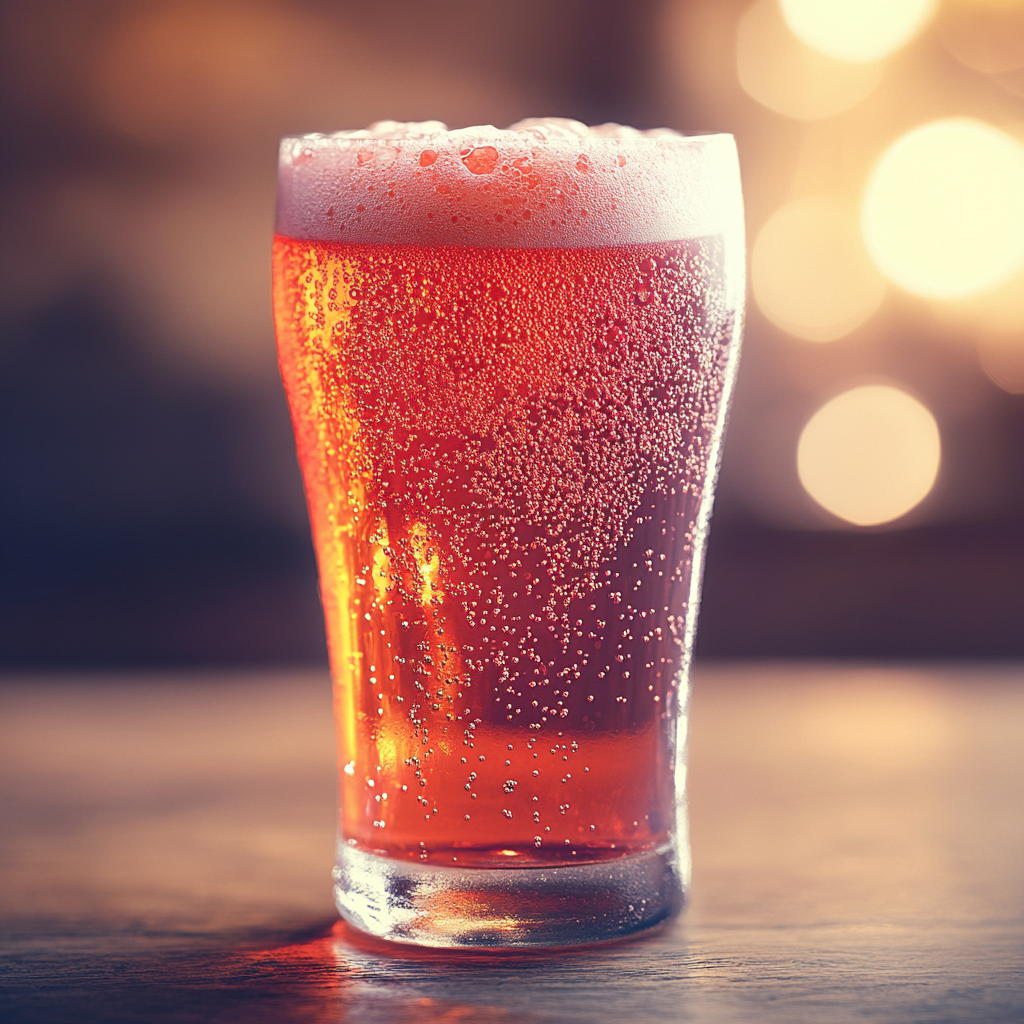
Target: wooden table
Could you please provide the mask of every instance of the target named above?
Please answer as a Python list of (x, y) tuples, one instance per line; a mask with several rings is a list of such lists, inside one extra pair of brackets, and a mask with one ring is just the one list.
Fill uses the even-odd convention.
[(581, 952), (491, 955), (420, 952), (363, 941), (335, 922), (329, 887), (334, 821), (334, 770), (328, 682), (323, 674), (295, 672), (9, 679), (1, 686), (3, 925), (7, 955), (0, 1015), (7, 1022), (243, 1021), (248, 1022), (675, 1022), (920, 1022), (980, 1024), (1024, 1021), (1024, 671), (1021, 667), (704, 666), (697, 674), (692, 713), (691, 796), (695, 874), (692, 903), (681, 921), (649, 939)]

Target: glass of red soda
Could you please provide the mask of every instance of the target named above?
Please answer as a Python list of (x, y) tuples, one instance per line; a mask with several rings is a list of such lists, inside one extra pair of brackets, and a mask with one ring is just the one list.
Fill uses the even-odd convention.
[(646, 929), (679, 912), (690, 879), (684, 782), (688, 679), (715, 478), (740, 341), (745, 277), (742, 204), (735, 144), (729, 135), (689, 136), (543, 118), (504, 129), (384, 122), (362, 131), (285, 138), (281, 147), (273, 279), (277, 339), (316, 548), (334, 684), (341, 790), (335, 893), (340, 913), (356, 927), (383, 938), (434, 946), (562, 946), (616, 938)]

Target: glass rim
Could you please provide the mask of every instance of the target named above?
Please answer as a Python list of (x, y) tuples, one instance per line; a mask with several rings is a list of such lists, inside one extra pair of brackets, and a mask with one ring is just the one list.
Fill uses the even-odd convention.
[(473, 126), (468, 128), (454, 129), (407, 136), (359, 135), (356, 130), (343, 129), (333, 132), (284, 133), (280, 138), (280, 143), (313, 142), (320, 143), (329, 142), (364, 145), (375, 144), (392, 147), (421, 146), (432, 141), (444, 142), (476, 140), (478, 144), (532, 143), (542, 146), (558, 146), (603, 145), (614, 146), (703, 144), (710, 142), (735, 142), (735, 136), (731, 133), (707, 130), (682, 133), (667, 129), (655, 129), (659, 135), (640, 134), (625, 136), (604, 135), (552, 136), (545, 138), (527, 129), (495, 129), (490, 126)]

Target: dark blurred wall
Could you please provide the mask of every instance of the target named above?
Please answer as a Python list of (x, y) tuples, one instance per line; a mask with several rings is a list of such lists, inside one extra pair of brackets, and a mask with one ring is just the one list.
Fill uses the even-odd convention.
[[(755, 112), (671, 81), (664, 68), (664, 33), (696, 4), (595, 0), (299, 2), (39, 0), (2, 4), (2, 129), (7, 143), (0, 181), (4, 225), (0, 337), (0, 663), (14, 667), (323, 661), (325, 654), (313, 559), (286, 410), (276, 373), (268, 294), (276, 141), (285, 132), (357, 127), (385, 117), (505, 124), (532, 113), (736, 132), (747, 168), (749, 205), (759, 217), (778, 159)], [(799, 363), (775, 328), (753, 310), (709, 558), (699, 649), (703, 655), (1010, 656), (1024, 654), (1024, 397), (1002, 393), (954, 348), (924, 350), (910, 330), (885, 358), (925, 377), (958, 382), (975, 397), (962, 416), (963, 451), (950, 445), (937, 498), (902, 529), (849, 531), (827, 521), (762, 515), (747, 483), (764, 463), (755, 442), (773, 401), (804, 415), (799, 380), (831, 372), (818, 352)], [(988, 497), (971, 505), (948, 500), (965, 481)], [(783, 125), (773, 143), (789, 145)]]

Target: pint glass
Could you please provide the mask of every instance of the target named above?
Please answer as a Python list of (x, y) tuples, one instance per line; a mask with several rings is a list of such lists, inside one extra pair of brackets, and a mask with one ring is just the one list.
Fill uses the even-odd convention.
[(281, 148), (273, 274), (277, 338), (317, 554), (334, 686), (341, 802), (334, 891), (341, 914), (357, 928), (389, 939), (435, 946), (562, 946), (614, 938), (647, 928), (679, 911), (690, 878), (684, 780), (688, 678), (712, 494), (740, 337), (744, 268), (741, 195), (734, 140), (548, 120), (449, 132), (437, 122), (287, 138)]

